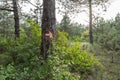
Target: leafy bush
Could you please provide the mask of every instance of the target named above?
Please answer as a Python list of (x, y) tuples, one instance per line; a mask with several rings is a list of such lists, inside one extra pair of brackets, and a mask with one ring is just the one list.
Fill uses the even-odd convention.
[(63, 31), (59, 31), (58, 29), (57, 33), (56, 38), (57, 36), (56, 41), (57, 46), (58, 45), (65, 46), (68, 42), (68, 33)]
[(80, 46), (81, 45), (73, 45), (67, 48), (67, 52), (64, 57), (66, 62), (67, 63), (68, 63), (69, 68), (71, 72), (74, 72), (79, 74), (82, 75), (89, 74), (87, 73), (91, 72), (91, 69), (92, 71), (97, 64), (98, 66), (98, 62), (95, 60), (94, 55), (89, 54), (87, 51), (81, 49)]
[(75, 42), (80, 42), (81, 41), (81, 37), (79, 36), (72, 36), (71, 40)]
[(89, 40), (89, 30), (86, 30), (82, 32), (81, 37), (81, 41), (84, 42), (88, 42)]

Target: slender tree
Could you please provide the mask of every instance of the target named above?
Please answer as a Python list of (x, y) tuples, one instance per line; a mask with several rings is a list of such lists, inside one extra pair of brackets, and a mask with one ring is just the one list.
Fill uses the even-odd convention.
[(17, 4), (18, 3), (17, 0), (12, 0), (13, 2), (13, 9), (14, 17), (15, 25), (14, 23), (15, 31), (15, 38), (19, 38), (20, 36), (19, 21), (19, 17)]
[(43, 9), (42, 24), (42, 37), (41, 50), (41, 54), (44, 60), (46, 60), (48, 56), (48, 51), (50, 48), (52, 43), (53, 35), (54, 33), (55, 35), (55, 25), (56, 21), (55, 16), (55, 0), (43, 0)]
[(92, 0), (89, 0), (89, 39), (91, 44), (93, 44), (93, 40), (92, 29)]

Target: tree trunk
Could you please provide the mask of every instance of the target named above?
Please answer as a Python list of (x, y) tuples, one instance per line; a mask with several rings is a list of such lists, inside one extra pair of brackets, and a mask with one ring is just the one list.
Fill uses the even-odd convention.
[(93, 40), (92, 29), (92, 0), (89, 0), (89, 35), (90, 43), (93, 44)]
[(15, 38), (19, 38), (20, 36), (19, 21), (18, 9), (17, 4), (17, 0), (12, 0), (13, 2), (13, 9), (14, 17), (15, 25), (14, 23), (15, 31)]
[(46, 33), (48, 32), (49, 34), (49, 32), (53, 34), (55, 34), (55, 25), (56, 21), (55, 16), (55, 0), (43, 0), (43, 9), (42, 24), (42, 37), (41, 50), (41, 54), (43, 59), (46, 60), (48, 56), (48, 51), (50, 48), (52, 43), (50, 42), (52, 42), (52, 38), (50, 36), (46, 37)]

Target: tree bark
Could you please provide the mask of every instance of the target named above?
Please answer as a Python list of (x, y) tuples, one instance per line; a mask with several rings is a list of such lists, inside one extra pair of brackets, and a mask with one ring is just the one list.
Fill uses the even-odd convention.
[(15, 38), (19, 38), (20, 36), (19, 21), (19, 17), (17, 4), (17, 0), (12, 0), (13, 2), (13, 7), (14, 19), (15, 23), (14, 28), (15, 26)]
[(89, 0), (89, 39), (91, 44), (93, 44), (93, 40), (92, 27), (92, 0)]
[(49, 31), (53, 33), (54, 35), (55, 33), (55, 25), (56, 21), (55, 16), (55, 0), (43, 0), (43, 9), (42, 24), (42, 39), (41, 48), (41, 52), (40, 52), (42, 56), (43, 59), (46, 60), (48, 56), (48, 50), (50, 49), (52, 42), (52, 40), (50, 40), (46, 39), (45, 34), (46, 31)]

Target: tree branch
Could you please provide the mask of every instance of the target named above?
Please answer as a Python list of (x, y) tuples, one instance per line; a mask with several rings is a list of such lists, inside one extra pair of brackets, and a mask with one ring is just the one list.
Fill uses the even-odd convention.
[(39, 7), (34, 4), (28, 0), (26, 1), (35, 7), (39, 9), (42, 9), (40, 8), (44, 5), (43, 4)]
[(13, 11), (13, 10), (5, 8), (0, 8), (0, 10), (12, 11)]

